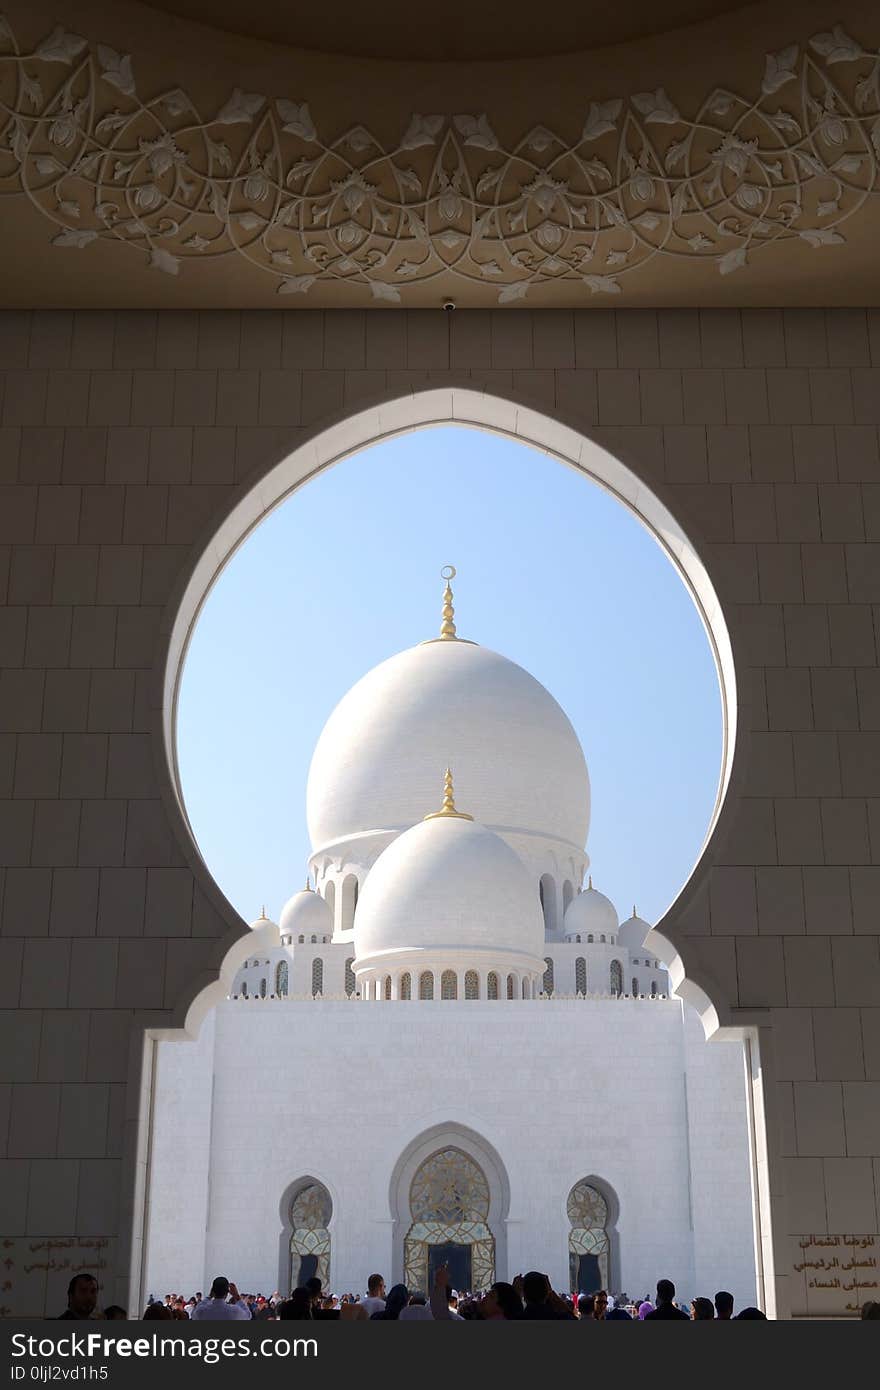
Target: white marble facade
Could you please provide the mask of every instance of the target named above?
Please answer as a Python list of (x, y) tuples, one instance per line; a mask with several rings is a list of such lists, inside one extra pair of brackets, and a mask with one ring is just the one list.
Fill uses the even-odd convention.
[(587, 765), (574, 730), (548, 691), (517, 665), (456, 635), (451, 588), (446, 586), (441, 634), (384, 663), (356, 685), (334, 710), (318, 743), (309, 778), (310, 873), (318, 879), (288, 900), (277, 928), (264, 915), (253, 924), (255, 946), (195, 1044), (160, 1044), (146, 1276), (150, 1292), (204, 1289), (221, 1269), (250, 1291), (288, 1290), (301, 1276), (299, 1254), (291, 1258), (292, 1202), (309, 1182), (325, 1188), (330, 1251), (322, 1271), (336, 1291), (363, 1291), (374, 1269), (394, 1283), (405, 1279), (404, 1242), (412, 1221), (411, 1184), (425, 1158), (449, 1148), (468, 1154), (486, 1178), (494, 1278), (536, 1267), (549, 1271), (557, 1289), (570, 1287), (568, 1195), (586, 1179), (607, 1204), (602, 1277), (614, 1289), (642, 1295), (666, 1275), (688, 1296), (729, 1288), (740, 1303), (756, 1301), (751, 1175), (742, 1044), (706, 1042), (697, 1015), (669, 992), (667, 972), (643, 943), (651, 927), (635, 913), (625, 922), (585, 875), (590, 799)]

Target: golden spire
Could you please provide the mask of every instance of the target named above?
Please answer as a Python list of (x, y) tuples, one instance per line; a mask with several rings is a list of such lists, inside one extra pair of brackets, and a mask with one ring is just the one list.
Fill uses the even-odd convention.
[(588, 889), (593, 891), (593, 884), (592, 877), (591, 873), (588, 877)]
[(446, 580), (442, 613), (442, 621), (440, 631), (440, 640), (456, 640), (456, 628), (454, 620), (453, 594), (450, 581), (456, 576), (456, 568), (451, 565), (446, 565), (441, 570), (441, 578)]
[(312, 891), (311, 886), (310, 879), (310, 875), (307, 875), (305, 886), (303, 891), (309, 892)]
[(444, 795), (441, 809), (424, 817), (425, 821), (437, 818), (457, 818), (472, 821), (473, 817), (465, 813), (457, 812), (454, 802), (453, 776), (451, 770), (447, 768), (444, 775)]
[(267, 917), (265, 903), (261, 906), (260, 920), (268, 920)]
[(636, 905), (634, 902), (633, 906), (633, 910), (632, 914), (633, 918), (637, 917)]

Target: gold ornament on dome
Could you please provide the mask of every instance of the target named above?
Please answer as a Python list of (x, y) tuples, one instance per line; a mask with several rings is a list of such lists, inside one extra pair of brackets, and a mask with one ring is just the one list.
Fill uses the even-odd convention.
[(745, 95), (717, 86), (692, 111), (682, 112), (663, 86), (626, 97), (584, 101), (583, 124), (572, 131), (537, 125), (506, 145), (498, 136), (490, 114), (414, 113), (397, 141), (385, 145), (362, 124), (340, 132), (317, 129), (307, 101), (235, 88), (217, 111), (201, 112), (185, 89), (140, 93), (135, 58), (58, 26), (29, 51), (22, 51), (7, 19), (0, 21), (0, 193), (25, 198), (52, 225), (51, 244), (71, 254), (112, 242), (130, 247), (136, 264), (172, 276), (186, 275), (189, 262), (241, 257), (283, 297), (338, 286), (345, 298), (405, 303), (406, 287), (439, 280), (484, 288), (487, 303), (511, 304), (556, 281), (578, 284), (585, 296), (618, 296), (656, 258), (712, 265), (721, 276), (742, 275), (780, 243), (800, 241), (824, 256), (847, 241), (844, 224), (880, 193), (880, 58), (838, 26), (766, 55)]

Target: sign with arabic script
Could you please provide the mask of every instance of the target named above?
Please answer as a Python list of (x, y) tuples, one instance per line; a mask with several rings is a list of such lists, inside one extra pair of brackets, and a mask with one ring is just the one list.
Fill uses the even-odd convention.
[(864, 1302), (880, 1301), (880, 1233), (867, 1234), (806, 1234), (792, 1238), (792, 1311), (794, 1315), (835, 1316), (859, 1317)]
[(65, 1238), (0, 1238), (0, 1317), (57, 1317), (67, 1307), (67, 1288), (73, 1273), (84, 1272), (93, 1273), (99, 1284), (98, 1308), (111, 1301), (108, 1285), (113, 1272), (113, 1240), (106, 1237), (69, 1237)]

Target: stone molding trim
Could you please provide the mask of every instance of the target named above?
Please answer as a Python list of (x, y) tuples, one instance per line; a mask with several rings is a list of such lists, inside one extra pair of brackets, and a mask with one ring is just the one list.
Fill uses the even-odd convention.
[(185, 277), (190, 262), (240, 257), (281, 296), (306, 297), (313, 288), (337, 290), (343, 303), (406, 302), (408, 288), (441, 280), (438, 290), (460, 287), (482, 303), (507, 305), (559, 280), (576, 299), (619, 297), (656, 258), (713, 265), (721, 276), (747, 276), (758, 256), (781, 257), (778, 242), (803, 242), (822, 256), (847, 254), (844, 227), (880, 193), (880, 53), (865, 48), (839, 25), (765, 56), (746, 94), (714, 86), (693, 111), (682, 113), (664, 87), (601, 101), (585, 99), (582, 128), (563, 132), (539, 123), (507, 146), (496, 135), (491, 113), (413, 113), (395, 146), (386, 148), (363, 123), (339, 132), (317, 130), (307, 100), (234, 88), (217, 110), (204, 114), (181, 86), (147, 96), (138, 91), (136, 58), (57, 25), (29, 51), (21, 50), (9, 21), (0, 18), (0, 197), (25, 199), (49, 222), (52, 247), (94, 255), (100, 243), (122, 242), (134, 251), (133, 269)]

